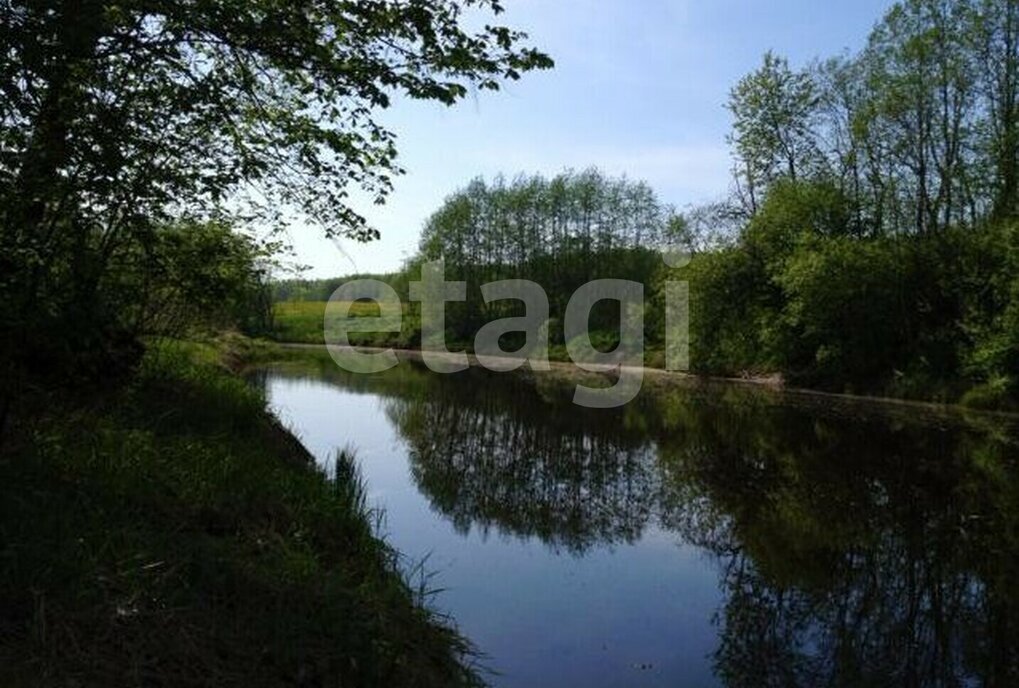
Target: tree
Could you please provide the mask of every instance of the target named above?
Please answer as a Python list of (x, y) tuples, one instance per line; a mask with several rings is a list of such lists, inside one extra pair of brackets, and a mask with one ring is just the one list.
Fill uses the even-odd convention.
[(1015, 0), (983, 0), (976, 11), (970, 15), (972, 29), (970, 33), (981, 78), (979, 82), (986, 102), (986, 125), (984, 129), (984, 148), (990, 153), (994, 167), (994, 213), (1000, 218), (1012, 216), (1019, 212), (1019, 2)]
[(893, 7), (872, 33), (863, 58), (869, 101), (859, 123), (858, 134), (873, 141), (869, 148), (891, 166), (874, 168), (881, 184), (895, 188), (893, 218), (896, 230), (910, 228), (921, 234), (942, 229), (955, 222), (975, 221), (979, 209), (974, 178), (972, 124), (975, 105), (975, 72), (971, 52), (966, 47), (964, 25), (969, 16), (965, 0), (908, 0)]
[(490, 306), (479, 301), (477, 287), (484, 282), (520, 277), (539, 282), (548, 292), (553, 315), (560, 318), (570, 297), (579, 286), (599, 276), (643, 281), (652, 275), (661, 258), (653, 250), (665, 248), (672, 209), (661, 203), (647, 184), (622, 178), (611, 178), (592, 168), (578, 173), (569, 171), (552, 178), (518, 176), (508, 183), (501, 175), (490, 182), (477, 178), (449, 197), (424, 225), (420, 245), (421, 257), (428, 260), (444, 259), (448, 278), (469, 282), (466, 312), (458, 317), (456, 305), (449, 306), (463, 337), (473, 332), (481, 321), (495, 314)]
[(731, 92), (728, 107), (734, 118), (733, 131), (730, 139), (736, 159), (736, 178), (741, 192), (745, 194), (745, 206), (750, 213), (756, 212), (763, 193), (775, 179), (784, 176), (794, 180), (810, 173), (820, 158), (813, 130), (819, 99), (818, 88), (809, 72), (791, 70), (786, 59), (767, 52), (760, 68), (742, 79)]
[(347, 203), (351, 183), (383, 202), (397, 172), (394, 135), (373, 118), (396, 94), (453, 105), (473, 87), (495, 90), (501, 81), (553, 64), (545, 54), (521, 45), (525, 35), (503, 26), (487, 25), (475, 33), (464, 29), (466, 11), (502, 12), (498, 0), (377, 0), (299, 0), (281, 3), (264, 0), (157, 0), (40, 2), (15, 0), (0, 4), (0, 238), (0, 298), (5, 303), (0, 329), (6, 357), (26, 348), (26, 342), (67, 338), (72, 315), (78, 327), (99, 326), (104, 286), (118, 257), (147, 241), (156, 227), (179, 218), (205, 218), (228, 211), (239, 219), (276, 226), (298, 214), (330, 234), (368, 240), (378, 235)]
[[(702, 370), (733, 374), (745, 369), (779, 370), (794, 380), (837, 388), (957, 400), (968, 385), (968, 400), (1001, 407), (1014, 402), (1019, 374), (1016, 336), (1015, 215), (1019, 210), (1019, 0), (902, 0), (893, 4), (871, 32), (864, 51), (820, 62), (798, 73), (772, 54), (733, 89), (730, 105), (735, 120), (730, 140), (736, 162), (734, 195), (706, 216), (712, 229), (731, 225), (731, 208), (744, 208), (738, 229), (727, 231), (734, 243), (694, 256), (689, 268), (678, 272), (691, 280), (693, 365)], [(701, 236), (702, 213), (686, 213), (693, 236)]]
[(852, 200), (857, 228), (867, 233), (937, 233), (952, 225), (974, 226), (990, 215), (1004, 219), (1019, 211), (1019, 0), (904, 0), (893, 5), (871, 32), (865, 49), (858, 54), (828, 60), (798, 72), (769, 52), (760, 68), (742, 79), (732, 91), (729, 107), (735, 118), (730, 140), (735, 158), (736, 199), (749, 217), (760, 209), (765, 193), (779, 176), (799, 180), (810, 178), (836, 183)]

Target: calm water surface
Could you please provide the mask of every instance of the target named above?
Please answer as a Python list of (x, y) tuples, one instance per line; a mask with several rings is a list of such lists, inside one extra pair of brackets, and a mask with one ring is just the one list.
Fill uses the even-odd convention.
[(646, 390), (638, 400), (619, 410), (586, 410), (568, 402), (573, 388), (550, 377), (496, 375), (478, 370), (438, 377), (409, 362), (382, 375), (346, 375), (330, 364), (277, 366), (257, 374), (277, 412), (327, 469), (338, 448), (355, 447), (373, 504), (385, 509), (385, 533), (392, 544), (431, 573), (436, 607), (448, 613), (484, 655), (494, 686), (618, 686), (1019, 685), (1019, 433), (1001, 418), (917, 418), (917, 410), (882, 411), (861, 405), (823, 406), (795, 396), (724, 386)]

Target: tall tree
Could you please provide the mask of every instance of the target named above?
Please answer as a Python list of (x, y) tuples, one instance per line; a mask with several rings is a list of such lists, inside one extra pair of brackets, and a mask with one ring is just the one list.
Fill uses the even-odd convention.
[(777, 178), (783, 176), (795, 180), (800, 176), (809, 174), (820, 159), (813, 129), (819, 101), (818, 89), (810, 73), (793, 71), (786, 59), (769, 52), (764, 55), (762, 67), (741, 79), (731, 92), (728, 107), (734, 118), (733, 131), (730, 137), (736, 159), (736, 174), (748, 211), (755, 212), (767, 187)]
[(868, 139), (867, 150), (882, 162), (872, 161), (876, 176), (883, 176), (879, 184), (895, 189), (892, 217), (896, 230), (910, 228), (919, 233), (934, 231), (958, 221), (973, 220), (977, 211), (974, 181), (968, 175), (973, 154), (972, 118), (976, 104), (974, 65), (959, 26), (967, 19), (966, 3), (958, 0), (907, 0), (894, 6), (872, 32), (863, 60), (869, 100), (857, 133)]
[(986, 110), (987, 123), (984, 129), (984, 146), (993, 160), (994, 174), (994, 212), (998, 217), (1013, 216), (1019, 213), (1019, 0), (983, 0), (972, 15), (972, 35)]

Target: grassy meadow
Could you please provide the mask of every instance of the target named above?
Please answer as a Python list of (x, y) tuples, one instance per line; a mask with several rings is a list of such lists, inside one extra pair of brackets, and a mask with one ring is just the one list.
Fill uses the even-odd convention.
[[(324, 340), (324, 318), (327, 301), (294, 301), (275, 303), (273, 313), (273, 324), (270, 337), (280, 342), (322, 344)], [(399, 348), (414, 348), (420, 344), (420, 321), (415, 310), (405, 303), (401, 332), (387, 332), (349, 333), (349, 340), (355, 344), (365, 346), (391, 346)], [(348, 318), (353, 319), (379, 316), (379, 305), (374, 302), (344, 302), (339, 306), (348, 308)]]

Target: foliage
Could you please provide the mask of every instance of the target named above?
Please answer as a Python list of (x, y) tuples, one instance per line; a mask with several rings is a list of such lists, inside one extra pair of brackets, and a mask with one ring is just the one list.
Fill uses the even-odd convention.
[(969, 400), (986, 406), (992, 398), (997, 406), (1008, 406), (1016, 394), (1015, 380), (1019, 369), (1019, 323), (1016, 319), (1016, 224), (992, 223), (969, 229), (947, 229), (934, 236), (861, 236), (851, 230), (844, 197), (824, 183), (782, 181), (774, 184), (763, 205), (732, 246), (696, 254), (686, 268), (661, 270), (653, 308), (660, 308), (664, 280), (689, 280), (691, 297), (691, 357), (695, 370), (727, 375), (781, 371), (790, 382), (827, 389), (957, 401), (969, 387), (982, 386)]
[(1019, 208), (1019, 3), (976, 0), (903, 0), (893, 5), (873, 30), (863, 52), (794, 69), (782, 58), (768, 52), (761, 67), (740, 81), (731, 94), (735, 186), (728, 213), (745, 218), (726, 246), (710, 246), (683, 271), (664, 270), (657, 283), (683, 276), (692, 282), (692, 363), (700, 370), (728, 374), (773, 370), (796, 382), (833, 389), (955, 400), (972, 387), (967, 402), (1007, 406), (1017, 399), (1019, 367), (1015, 297), (1015, 218)]
[(121, 319), (123, 291), (111, 295), (106, 288), (121, 278), (115, 273), (167, 225), (207, 221), (228, 213), (237, 222), (271, 228), (298, 217), (326, 232), (366, 240), (378, 235), (348, 203), (351, 184), (382, 203), (396, 173), (394, 135), (375, 119), (397, 96), (455, 104), (473, 88), (492, 89), (526, 71), (551, 66), (549, 57), (522, 44), (525, 34), (490, 23), (475, 31), (465, 28), (475, 17), (503, 10), (497, 0), (360, 1), (226, 2), (221, 0), (133, 2), (103, 1), (40, 3), (19, 0), (0, 4), (0, 200), (0, 344), (8, 361), (42, 341), (64, 340), (56, 349), (103, 347), (103, 342), (131, 336)]
[[(449, 307), (456, 336), (469, 339), (483, 322), (516, 312), (506, 303), (484, 304), (478, 286), (494, 280), (521, 278), (539, 283), (548, 295), (552, 320), (561, 322), (567, 304), (576, 289), (594, 278), (617, 278), (649, 283), (661, 260), (657, 250), (663, 249), (671, 233), (683, 230), (669, 207), (661, 203), (646, 183), (608, 177), (593, 168), (579, 173), (567, 172), (552, 178), (518, 176), (508, 183), (502, 176), (489, 183), (479, 178), (448, 198), (428, 220), (421, 236), (419, 260), (445, 260), (447, 279), (467, 281), (468, 295), (466, 304)], [(596, 330), (617, 328), (618, 313), (596, 310), (591, 323)], [(562, 332), (557, 329), (549, 334), (553, 342), (562, 343)]]
[(912, 355), (923, 354), (910, 346), (903, 323), (901, 298), (909, 293), (893, 246), (889, 242), (865, 241), (839, 238), (824, 241), (808, 240), (792, 255), (777, 276), (784, 303), (780, 312), (773, 345), (777, 364), (793, 379), (830, 388), (880, 390), (888, 375)]
[(871, 33), (863, 52), (793, 70), (784, 59), (768, 52), (760, 68), (743, 79), (733, 90), (728, 105), (734, 116), (732, 137), (737, 195), (734, 203), (751, 216), (759, 209), (770, 185), (777, 179), (822, 179), (838, 187), (849, 198), (858, 229), (878, 233), (929, 233), (960, 224), (974, 225), (986, 216), (1007, 217), (1019, 210), (1016, 178), (1019, 162), (1019, 4), (989, 0), (904, 0), (892, 6)]
[[(394, 275), (359, 275), (320, 281), (284, 281), (274, 285), (276, 322), (274, 336), (282, 341), (322, 342), (322, 304), (340, 284), (359, 278), (380, 279), (394, 288), (405, 304), (402, 332), (351, 334), (351, 341), (363, 345), (416, 346), (420, 343), (420, 318), (417, 304), (409, 301), (409, 282), (419, 279), (421, 263), (428, 260), (444, 260), (446, 280), (467, 282), (467, 301), (447, 303), (448, 342), (472, 350), (475, 333), (487, 321), (519, 314), (521, 304), (511, 301), (484, 303), (479, 286), (492, 281), (521, 278), (534, 281), (543, 288), (550, 302), (549, 338), (553, 357), (564, 357), (562, 323), (566, 306), (576, 289), (594, 278), (618, 278), (649, 284), (657, 272), (667, 242), (691, 242), (684, 220), (659, 201), (645, 183), (609, 178), (593, 168), (580, 173), (566, 172), (553, 178), (519, 176), (508, 182), (500, 176), (490, 183), (478, 178), (451, 196), (427, 221), (420, 242), (420, 253)], [(618, 309), (607, 301), (596, 304), (590, 322), (600, 347), (610, 349), (618, 342)], [(509, 334), (501, 344), (510, 349), (518, 342)]]
[(756, 212), (759, 200), (772, 182), (784, 177), (794, 181), (799, 177), (808, 175), (820, 156), (812, 136), (819, 90), (809, 72), (792, 72), (786, 60), (769, 51), (765, 54), (762, 67), (741, 79), (731, 92), (728, 106), (734, 120), (730, 141), (737, 161), (735, 175), (745, 208), (751, 213)]
[(499, 176), (489, 184), (479, 178), (448, 198), (426, 223), (420, 243), (422, 256), (431, 260), (444, 259), (451, 268), (462, 270), (522, 266), (550, 258), (566, 263), (572, 260), (583, 263), (581, 270), (592, 272), (607, 265), (612, 250), (659, 246), (663, 243), (671, 214), (670, 209), (661, 203), (647, 184), (621, 178), (612, 180), (593, 168), (579, 173), (569, 171), (551, 178), (518, 176), (509, 182)]
[[(764, 348), (760, 333), (767, 326), (770, 313), (760, 296), (766, 288), (766, 277), (745, 251), (734, 247), (694, 256), (689, 265), (677, 271), (665, 270), (660, 280), (689, 281), (690, 299), (690, 345), (691, 363), (695, 371), (715, 374), (730, 375), (769, 371), (776, 367)], [(661, 296), (658, 302), (665, 303)]]
[(407, 298), (409, 293), (406, 282), (406, 272), (377, 274), (361, 273), (341, 277), (320, 279), (312, 279), (294, 278), (275, 281), (272, 286), (272, 297), (275, 302), (323, 302), (328, 301), (334, 292), (345, 283), (357, 280), (373, 280), (382, 282), (393, 287), (402, 298)]
[[(833, 390), (896, 395), (1006, 407), (1019, 400), (1019, 265), (1016, 223), (1019, 201), (1019, 3), (984, 0), (902, 0), (881, 17), (861, 52), (797, 67), (772, 52), (730, 92), (735, 185), (731, 199), (676, 215), (643, 184), (606, 178), (595, 170), (560, 175), (474, 181), (449, 198), (426, 224), (417, 261), (444, 258), (448, 278), (468, 281), (468, 302), (447, 306), (451, 339), (465, 343), (485, 320), (516, 314), (514, 304), (483, 304), (475, 286), (486, 281), (518, 277), (538, 281), (550, 296), (552, 356), (562, 348), (560, 325), (565, 304), (578, 285), (597, 277), (632, 279), (650, 286), (645, 321), (649, 349), (662, 347), (665, 282), (690, 281), (692, 364), (697, 371), (726, 375), (780, 374), (793, 383)], [(688, 247), (694, 258), (685, 268), (668, 268), (654, 251), (670, 244)], [(618, 314), (603, 310), (592, 317), (597, 340), (610, 347)], [(405, 285), (414, 273), (412, 266), (395, 278)]]
[(981, 255), (992, 257), (979, 266), (979, 274), (973, 276), (967, 291), (973, 295), (967, 302), (966, 328), (974, 344), (963, 357), (967, 372), (985, 384), (985, 391), (992, 391), (995, 398), (1019, 401), (1019, 223), (1013, 221), (991, 227), (984, 235)]
[(262, 244), (220, 222), (201, 223), (179, 223), (158, 229), (129, 264), (114, 271), (118, 290), (131, 291), (123, 299), (124, 308), (136, 308), (133, 325), (140, 334), (174, 336), (184, 333), (186, 328), (201, 325), (211, 329), (238, 328), (251, 335), (268, 332), (271, 320), (269, 282), (274, 263), (275, 246)]

